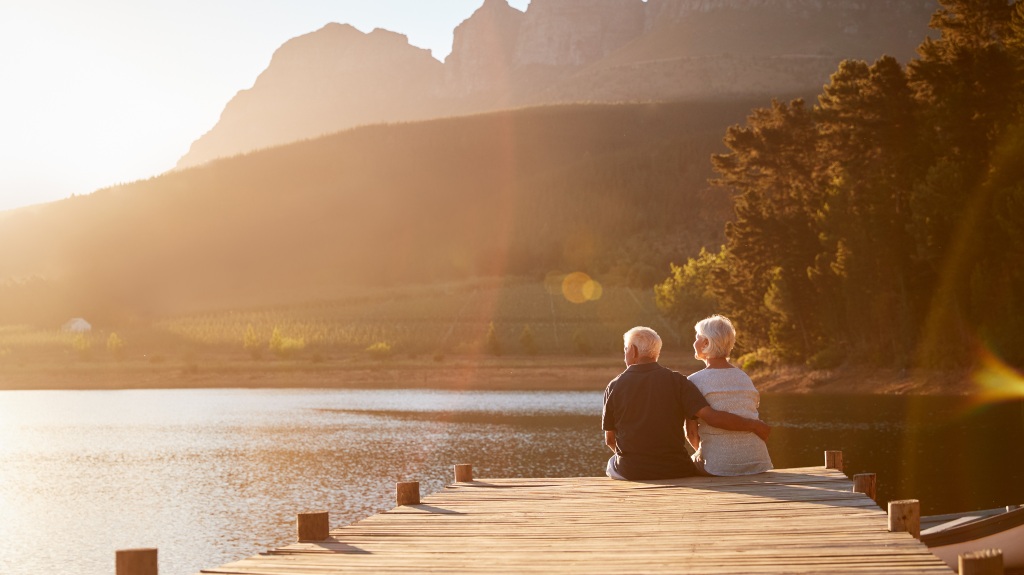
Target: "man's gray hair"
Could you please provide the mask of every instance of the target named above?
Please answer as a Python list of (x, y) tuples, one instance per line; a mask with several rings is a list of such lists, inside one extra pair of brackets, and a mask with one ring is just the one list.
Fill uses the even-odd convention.
[(631, 345), (637, 348), (638, 357), (647, 358), (655, 360), (659, 358), (662, 347), (662, 340), (655, 330), (648, 327), (638, 326), (627, 331), (623, 337), (624, 345), (627, 349)]

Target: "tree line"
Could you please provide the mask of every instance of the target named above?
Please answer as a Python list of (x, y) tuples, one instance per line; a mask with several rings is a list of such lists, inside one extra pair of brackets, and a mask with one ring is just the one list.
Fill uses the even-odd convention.
[(725, 225), (725, 245), (671, 267), (671, 275), (656, 287), (660, 307), (680, 323), (689, 324), (714, 311), (729, 315), (739, 322), (742, 349), (786, 363), (804, 362), (823, 369), (849, 362), (861, 365), (946, 367), (967, 366), (983, 347), (1012, 365), (1024, 366), (1024, 161), (1024, 2), (1000, 0), (942, 0), (929, 25), (938, 32), (920, 45), (917, 57), (904, 66), (889, 56), (870, 63), (850, 59), (841, 63), (813, 105), (799, 99), (755, 109), (744, 124), (728, 128), (724, 140), (729, 152), (712, 156), (714, 183), (733, 192), (733, 218)]

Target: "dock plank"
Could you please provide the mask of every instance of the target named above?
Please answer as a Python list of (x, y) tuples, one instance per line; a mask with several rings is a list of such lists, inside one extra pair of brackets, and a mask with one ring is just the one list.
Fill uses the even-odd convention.
[(908, 533), (888, 533), (886, 513), (865, 495), (851, 492), (852, 482), (840, 472), (817, 467), (778, 470), (747, 477), (701, 477), (667, 481), (623, 482), (602, 478), (479, 479), (471, 483), (452, 484), (443, 491), (423, 498), (420, 505), (399, 507), (332, 531), (324, 542), (299, 542), (253, 557), (201, 571), (206, 574), (287, 575), (421, 573), (447, 572), (505, 574), (555, 573), (698, 573), (716, 575), (799, 573), (843, 573), (950, 574), (951, 570)]

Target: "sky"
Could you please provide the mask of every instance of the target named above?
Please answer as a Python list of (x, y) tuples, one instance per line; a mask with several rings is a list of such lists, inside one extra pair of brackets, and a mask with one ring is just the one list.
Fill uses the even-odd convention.
[[(441, 62), (450, 53), (453, 29), (481, 6), (481, 0), (4, 0), (0, 2), (0, 210), (52, 201), (159, 174), (172, 168), (194, 140), (213, 127), (225, 105), (237, 91), (251, 87), (278, 47), (291, 38), (317, 30), (330, 22), (349, 23), (365, 33), (379, 27), (407, 35), (412, 45), (429, 49)], [(511, 6), (524, 11), (530, 0), (509, 0)]]

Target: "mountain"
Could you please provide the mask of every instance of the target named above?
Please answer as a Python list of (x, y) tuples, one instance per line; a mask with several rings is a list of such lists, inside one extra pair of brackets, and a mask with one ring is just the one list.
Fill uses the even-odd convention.
[(453, 33), (453, 51), (444, 62), (445, 88), (452, 98), (463, 100), (478, 98), (483, 95), (487, 101), (500, 101), (512, 92), (511, 72), (515, 65), (515, 49), (524, 18), (523, 13), (511, 7), (503, 0), (485, 0), (483, 4), (472, 16), (456, 27)]
[(549, 271), (586, 271), (604, 283), (649, 286), (665, 274), (669, 262), (721, 244), (723, 223), (731, 213), (728, 195), (707, 190), (710, 154), (722, 151), (722, 127), (742, 121), (754, 101), (730, 102), (551, 106), (410, 123), (369, 126), (221, 160), (50, 204), (4, 213), (0, 232), (0, 324), (61, 322), (79, 314), (113, 321), (130, 315), (149, 316), (189, 310), (268, 305), (331, 297), (351, 286), (408, 285), (495, 275), (545, 276)]
[(582, 102), (633, 102), (687, 99), (768, 97), (800, 93), (816, 93), (844, 58), (874, 60), (886, 53), (907, 61), (929, 32), (928, 23), (938, 0), (600, 0), (532, 0), (524, 14), (501, 0), (487, 0), (454, 31), (453, 51), (442, 65), (426, 51), (410, 46), (404, 36), (378, 29), (366, 35), (346, 25), (333, 24), (285, 43), (251, 89), (242, 91), (229, 102), (216, 126), (196, 141), (177, 167), (195, 166), (213, 159), (371, 123), (452, 116), (531, 105)]
[(598, 61), (544, 92), (545, 101), (618, 101), (634, 99), (666, 100), (683, 98), (742, 97), (755, 94), (776, 95), (819, 90), (843, 58), (873, 61), (885, 53), (907, 62), (928, 33), (927, 24), (938, 3), (927, 0), (875, 0), (869, 3), (858, 0), (647, 0), (645, 32), (623, 48)]
[(515, 56), (515, 66), (520, 67), (535, 65), (572, 69), (581, 67), (604, 58), (640, 35), (644, 27), (644, 4), (639, 0), (533, 0), (526, 12), (524, 24), (517, 42)]
[(335, 132), (356, 125), (418, 119), (437, 115), (438, 96), (443, 80), (443, 66), (426, 50), (411, 46), (405, 36), (380, 29), (365, 34), (349, 25), (329, 24), (318, 31), (289, 40), (275, 52), (267, 69), (259, 76), (251, 89), (241, 91), (228, 103), (215, 127), (193, 143), (189, 151), (179, 162), (178, 168), (202, 163), (210, 159)]

